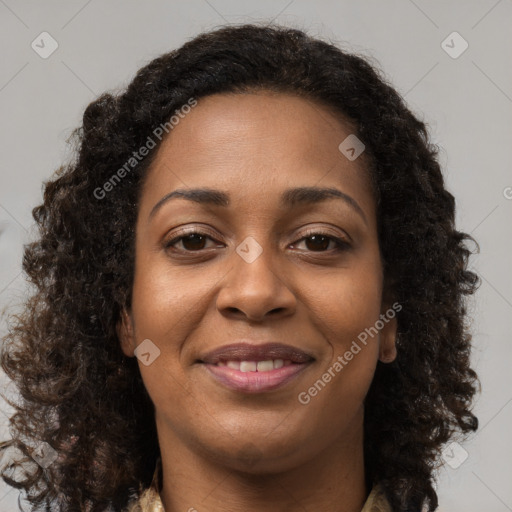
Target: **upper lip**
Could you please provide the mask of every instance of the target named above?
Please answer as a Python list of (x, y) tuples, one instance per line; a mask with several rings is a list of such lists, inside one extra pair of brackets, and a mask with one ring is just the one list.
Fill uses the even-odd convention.
[(201, 356), (199, 361), (209, 364), (216, 364), (220, 361), (255, 361), (255, 362), (278, 359), (289, 360), (294, 363), (305, 363), (314, 360), (312, 356), (302, 350), (292, 346), (276, 342), (269, 342), (261, 344), (256, 344), (248, 342), (241, 342), (220, 347)]

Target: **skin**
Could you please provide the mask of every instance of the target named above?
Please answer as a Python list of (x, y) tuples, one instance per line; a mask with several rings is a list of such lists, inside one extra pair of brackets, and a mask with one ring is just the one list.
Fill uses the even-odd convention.
[[(153, 402), (163, 467), (162, 501), (167, 512), (194, 510), (199, 512), (319, 510), (360, 512), (370, 490), (365, 485), (363, 455), (363, 401), (371, 383), (378, 359), (390, 363), (395, 357), (396, 320), (390, 320), (306, 406), (298, 402), (298, 393), (308, 390), (365, 329), (373, 325), (391, 306), (383, 300), (384, 282), (377, 235), (376, 206), (362, 157), (350, 162), (337, 147), (352, 132), (350, 126), (325, 106), (289, 94), (265, 92), (246, 94), (216, 94), (200, 99), (196, 107), (174, 128), (159, 149), (142, 189), (136, 231), (135, 266), (132, 307), (123, 313), (117, 329), (125, 355), (133, 357), (135, 347), (148, 338), (161, 352), (147, 367), (138, 360), (143, 381)], [(197, 361), (202, 354), (245, 337), (260, 342), (278, 340), (311, 353), (316, 360), (296, 378), (275, 391), (250, 395), (224, 388)], [(334, 199), (281, 209), (278, 198), (285, 189), (300, 186), (333, 187), (352, 197), (361, 208), (365, 219), (345, 201)], [(231, 206), (203, 205), (180, 198), (167, 201), (150, 217), (151, 210), (169, 191), (198, 187), (214, 188), (230, 194)], [(251, 235), (264, 250), (251, 264), (240, 257), (235, 248)], [(184, 227), (196, 229), (210, 237), (198, 242), (185, 239), (165, 247)], [(350, 248), (338, 251), (334, 242), (314, 242), (308, 229), (349, 241)]]

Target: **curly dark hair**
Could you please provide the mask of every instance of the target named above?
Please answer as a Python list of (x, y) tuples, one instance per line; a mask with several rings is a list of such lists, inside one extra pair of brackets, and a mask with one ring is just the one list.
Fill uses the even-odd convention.
[[(294, 94), (324, 104), (354, 125), (366, 148), (364, 156), (376, 193), (378, 233), (388, 293), (403, 306), (397, 317), (397, 358), (392, 364), (378, 364), (365, 404), (365, 467), (367, 484), (381, 483), (394, 511), (435, 511), (439, 502), (433, 485), (445, 442), (479, 428), (471, 407), (480, 382), (470, 365), (470, 337), (465, 296), (475, 293), (481, 279), (467, 268), (472, 237), (455, 229), (455, 199), (445, 186), (438, 159), (438, 147), (431, 144), (425, 123), (417, 118), (369, 58), (341, 50), (336, 44), (307, 36), (301, 29), (276, 26), (248, 24), (221, 28), (198, 35), (176, 50), (161, 55), (140, 69), (125, 90), (103, 94), (85, 108), (82, 126), (73, 130), (74, 154), (70, 162), (60, 167), (45, 185), (43, 203), (32, 210), (40, 235), (25, 247), (23, 269), (35, 290), (19, 314), (12, 317), (0, 364), (20, 392), (10, 423), (12, 438), (1, 447), (18, 453), (1, 472), (6, 483), (23, 490), (34, 511), (121, 510), (150, 485), (159, 451), (152, 403), (143, 384), (136, 359), (124, 356), (116, 330), (122, 309), (130, 306), (134, 264), (135, 225), (142, 182), (157, 150), (152, 151), (103, 198), (97, 192), (146, 140), (150, 134), (188, 100), (218, 93), (240, 93), (265, 90)], [(57, 452), (58, 458), (46, 468), (34, 463), (32, 448), (45, 442)]]

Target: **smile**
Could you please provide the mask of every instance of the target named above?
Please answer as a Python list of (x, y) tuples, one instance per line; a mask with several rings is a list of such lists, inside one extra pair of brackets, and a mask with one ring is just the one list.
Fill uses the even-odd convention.
[(222, 346), (205, 354), (197, 361), (218, 383), (232, 390), (247, 393), (260, 393), (275, 390), (284, 386), (299, 375), (315, 360), (312, 355), (297, 347), (274, 341), (263, 343), (252, 340), (239, 340), (238, 343)]

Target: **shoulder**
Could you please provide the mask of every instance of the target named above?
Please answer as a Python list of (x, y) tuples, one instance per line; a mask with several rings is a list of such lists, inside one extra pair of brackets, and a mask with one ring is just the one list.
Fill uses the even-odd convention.
[(145, 489), (141, 490), (139, 498), (135, 501), (129, 504), (129, 505), (125, 512), (165, 512), (162, 502), (160, 498), (159, 489), (161, 489), (161, 458), (158, 458), (150, 487)]
[(384, 490), (380, 484), (374, 484), (374, 485), (365, 503), (361, 512), (393, 512), (384, 492)]
[(143, 492), (139, 499), (130, 505), (126, 510), (126, 512), (165, 512), (161, 501), (158, 492), (152, 486)]

